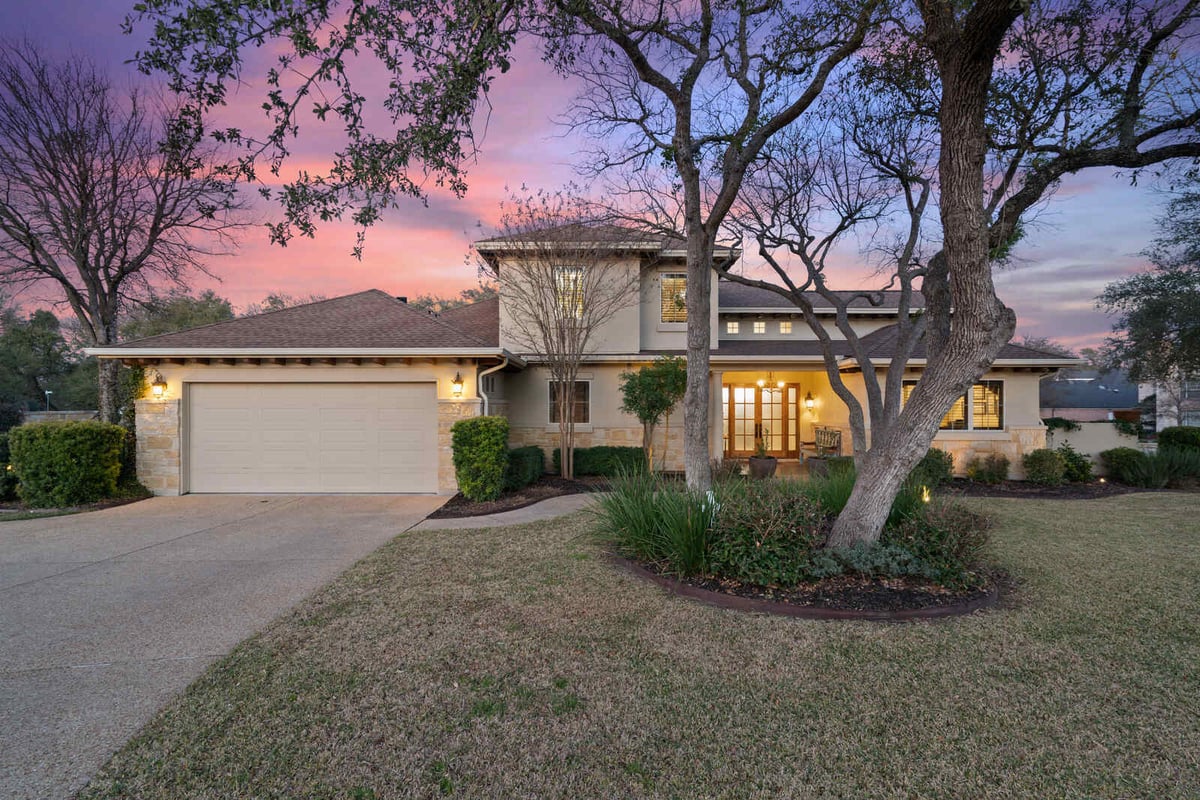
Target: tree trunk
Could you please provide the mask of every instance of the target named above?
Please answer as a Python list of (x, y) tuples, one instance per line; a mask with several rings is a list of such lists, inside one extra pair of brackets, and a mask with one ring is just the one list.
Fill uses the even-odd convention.
[(688, 233), (688, 273), (686, 303), (688, 320), (687, 331), (687, 375), (684, 399), (684, 464), (686, 484), (692, 491), (708, 491), (711, 487), (709, 428), (709, 370), (711, 337), (710, 333), (712, 261), (712, 242), (703, 227), (691, 224)]
[(644, 451), (647, 465), (649, 471), (653, 472), (653, 437), (655, 430), (655, 425), (652, 423), (643, 423)]
[(110, 359), (99, 359), (98, 364), (98, 396), (99, 416), (102, 421), (113, 423), (119, 423), (119, 412), (118, 403), (120, 362)]

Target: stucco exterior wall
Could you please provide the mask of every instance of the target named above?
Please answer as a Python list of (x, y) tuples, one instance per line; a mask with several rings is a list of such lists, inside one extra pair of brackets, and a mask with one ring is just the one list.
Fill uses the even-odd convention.
[(1055, 448), (1066, 442), (1077, 451), (1090, 457), (1096, 474), (1106, 474), (1098, 454), (1105, 450), (1121, 447), (1139, 448), (1138, 438), (1121, 432), (1109, 421), (1087, 421), (1079, 423), (1081, 430), (1069, 431), (1059, 429), (1046, 432), (1047, 447)]
[[(794, 340), (815, 341), (818, 337), (797, 312), (788, 315), (787, 309), (782, 309), (774, 314), (749, 314), (721, 313), (719, 323), (717, 337), (721, 341), (783, 341)], [(894, 319), (864, 318), (851, 317), (855, 332), (862, 336), (895, 323)], [(829, 318), (824, 322), (831, 338), (835, 340), (844, 340), (844, 336), (837, 327), (834, 318)], [(786, 334), (780, 331), (780, 322), (789, 321), (793, 324), (791, 332)], [(754, 321), (765, 322), (765, 333), (754, 333)], [(729, 333), (726, 323), (732, 321), (738, 322), (738, 333)]]
[[(685, 260), (675, 261), (659, 262), (644, 271), (641, 279), (639, 320), (640, 324), (640, 348), (628, 352), (642, 350), (686, 350), (686, 323), (662, 323), (661, 318), (661, 275), (687, 273)], [(714, 274), (710, 289), (710, 336), (714, 346), (718, 341), (718, 282)]]

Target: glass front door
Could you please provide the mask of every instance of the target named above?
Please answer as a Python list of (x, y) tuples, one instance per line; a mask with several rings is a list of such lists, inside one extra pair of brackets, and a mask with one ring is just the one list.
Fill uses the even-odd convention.
[(754, 454), (760, 439), (764, 442), (767, 452), (777, 457), (795, 457), (798, 452), (796, 444), (796, 386), (786, 384), (782, 387), (749, 385), (723, 385), (724, 435), (724, 452), (728, 457), (745, 457)]

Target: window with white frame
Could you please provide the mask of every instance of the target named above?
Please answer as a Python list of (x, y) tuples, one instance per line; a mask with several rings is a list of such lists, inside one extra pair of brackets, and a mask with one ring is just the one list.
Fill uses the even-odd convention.
[(792, 321), (781, 321), (779, 324), (779, 334), (792, 334)]
[[(970, 391), (956, 399), (939, 426), (941, 430), (1003, 430), (1004, 381), (982, 381), (973, 385)], [(912, 380), (903, 382), (902, 399), (906, 404), (918, 381)]]
[(1193, 411), (1183, 411), (1180, 418), (1180, 425), (1185, 426), (1200, 427), (1200, 410), (1195, 410)]
[(573, 266), (555, 266), (554, 271), (558, 304), (565, 318), (582, 319), (584, 304), (584, 276), (583, 267)]
[(753, 333), (758, 334), (765, 334), (766, 330), (766, 325), (765, 321), (754, 321), (753, 324)]
[[(574, 408), (573, 421), (577, 424), (590, 424), (590, 381), (584, 380), (574, 381)], [(560, 382), (551, 380), (548, 384), (548, 423), (557, 425), (560, 421), (562, 406), (562, 401), (566, 401), (566, 392), (559, 391), (564, 387)]]
[(661, 309), (660, 322), (665, 323), (687, 323), (686, 295), (687, 277), (685, 273), (663, 273), (660, 279), (660, 301)]
[(738, 321), (727, 321), (726, 326), (726, 334), (738, 334), (740, 326)]

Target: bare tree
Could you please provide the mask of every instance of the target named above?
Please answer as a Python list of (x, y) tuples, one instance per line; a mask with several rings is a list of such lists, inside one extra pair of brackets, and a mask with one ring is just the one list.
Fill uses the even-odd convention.
[(522, 351), (547, 369), (550, 375), (552, 413), (559, 427), (562, 478), (573, 478), (576, 413), (576, 387), (581, 363), (597, 349), (599, 331), (617, 311), (638, 303), (641, 263), (630, 259), (612, 246), (631, 239), (631, 231), (599, 223), (589, 215), (589, 204), (568, 194), (540, 192), (512, 198), (504, 208), (497, 237), (477, 244), (487, 276), (499, 284), (504, 307), (502, 319), (503, 333)]
[[(71, 308), (86, 345), (116, 344), (122, 307), (129, 299), (148, 296), (157, 282), (184, 286), (189, 273), (205, 270), (203, 259), (212, 253), (205, 242), (229, 243), (236, 207), (230, 186), (210, 163), (211, 154), (186, 134), (163, 103), (139, 90), (121, 94), (93, 64), (78, 58), (57, 65), (45, 61), (32, 44), (0, 45), (0, 281), (11, 286), (47, 288)], [(99, 369), (99, 403), (102, 419), (117, 420), (118, 362), (105, 359)]]

